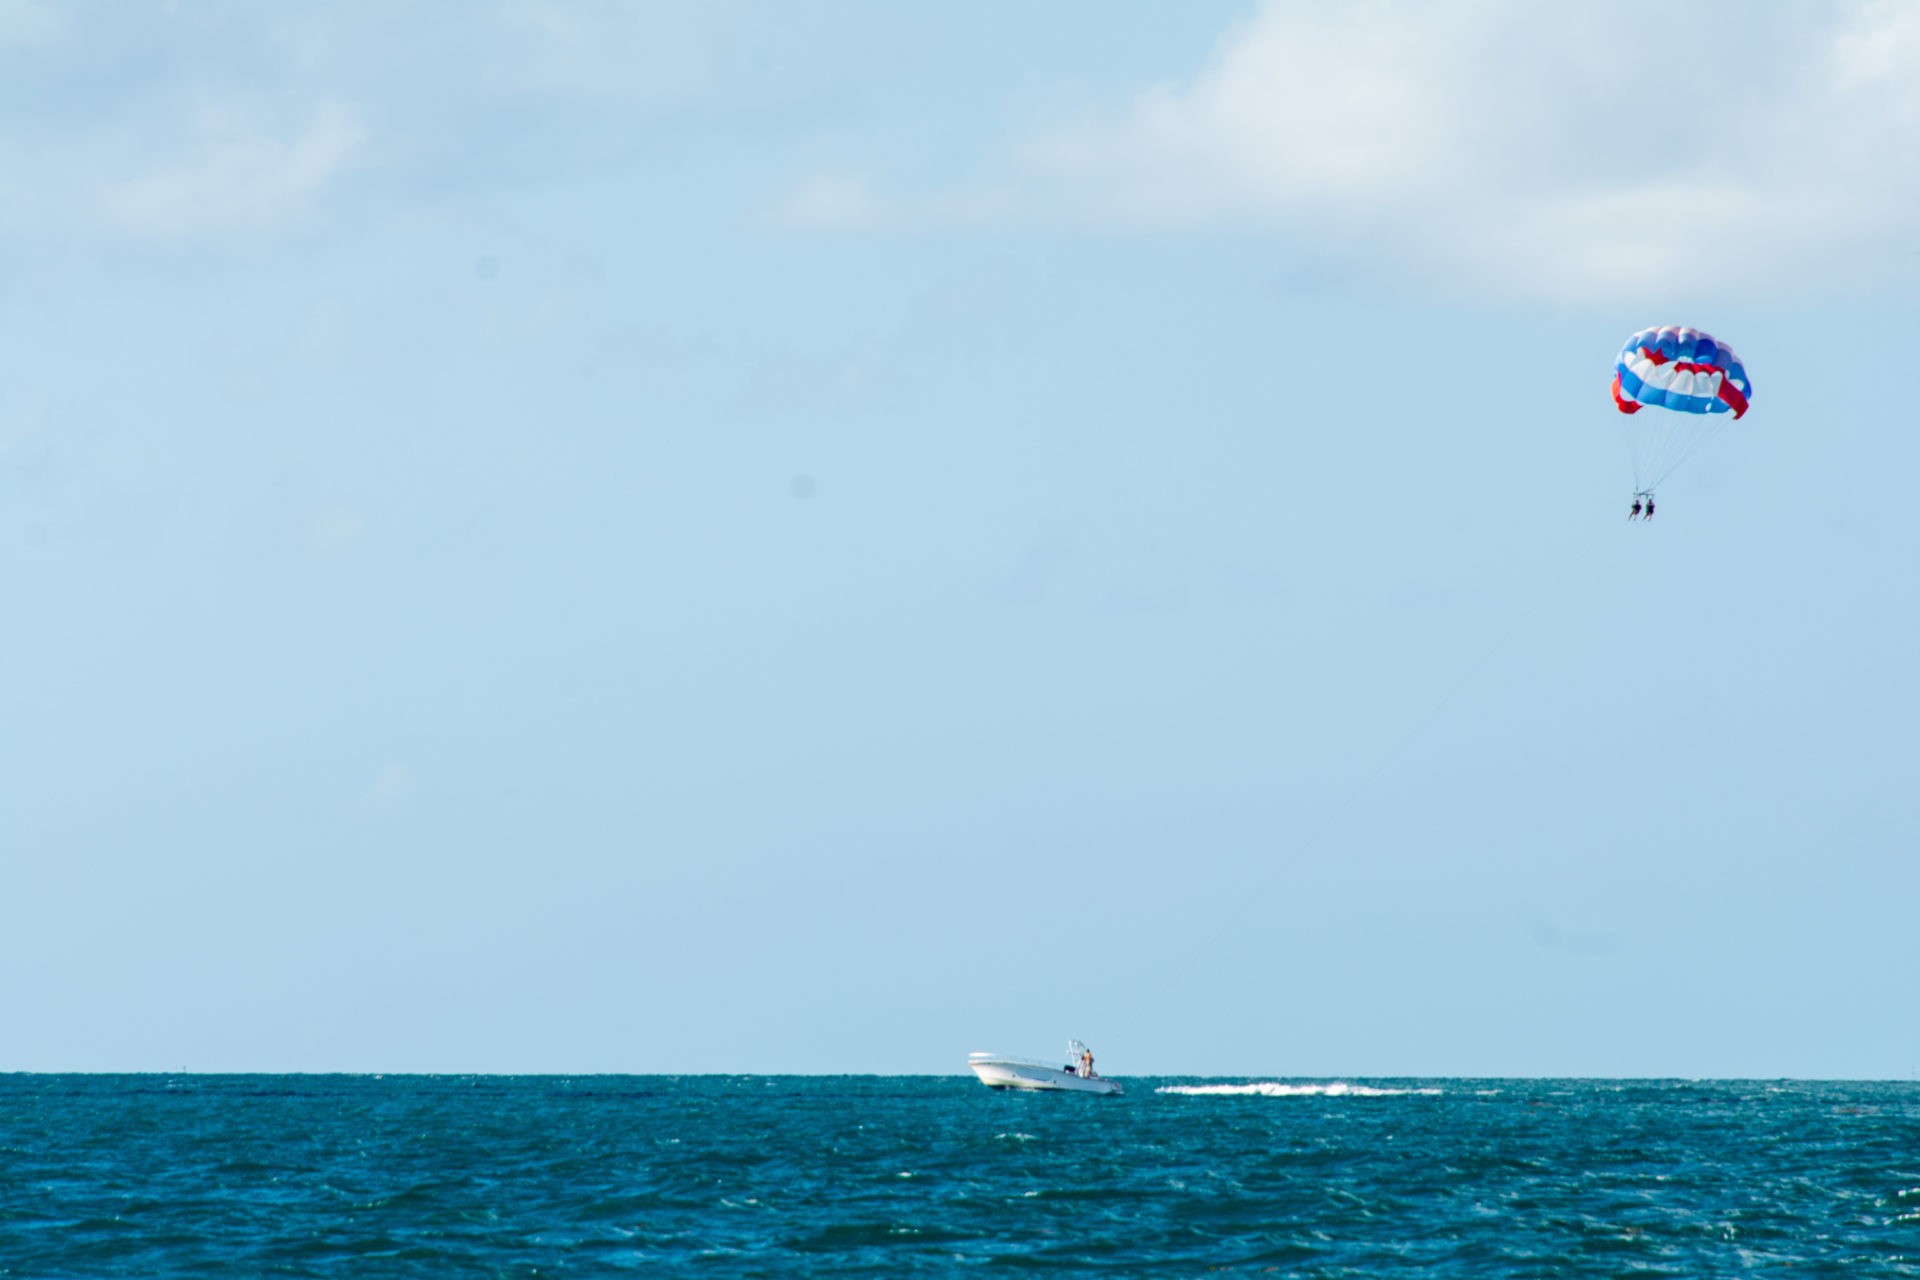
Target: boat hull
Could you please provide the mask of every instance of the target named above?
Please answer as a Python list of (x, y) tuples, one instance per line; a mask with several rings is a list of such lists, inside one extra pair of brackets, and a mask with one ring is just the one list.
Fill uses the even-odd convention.
[(1073, 1092), (1103, 1095), (1118, 1095), (1123, 1091), (1118, 1082), (1102, 1077), (1085, 1078), (1064, 1069), (1030, 1061), (977, 1053), (970, 1056), (969, 1067), (984, 1085), (997, 1089)]

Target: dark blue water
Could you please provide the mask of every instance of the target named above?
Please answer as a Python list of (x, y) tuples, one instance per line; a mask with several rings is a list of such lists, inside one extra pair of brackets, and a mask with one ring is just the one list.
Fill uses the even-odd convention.
[(994, 1094), (966, 1078), (0, 1076), (0, 1276), (232, 1276), (947, 1275), (991, 1271), (1192, 1275), (1207, 1270), (1283, 1276), (1920, 1276), (1920, 1087), (1903, 1084), (1444, 1081), (1370, 1082), (1374, 1090), (1271, 1089), (1260, 1094), (1164, 1093), (1137, 1079), (1124, 1099)]

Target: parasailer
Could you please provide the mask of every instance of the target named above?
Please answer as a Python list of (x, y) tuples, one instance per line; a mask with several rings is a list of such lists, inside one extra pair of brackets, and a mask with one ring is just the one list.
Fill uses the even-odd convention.
[[(1754, 391), (1744, 366), (1732, 349), (1692, 327), (1667, 326), (1643, 330), (1629, 338), (1618, 356), (1611, 391), (1618, 410), (1626, 416), (1636, 482), (1635, 502), (1628, 518), (1651, 519), (1654, 513), (1653, 489), (1729, 420), (1744, 416)], [(1672, 411), (1635, 418), (1644, 407)]]

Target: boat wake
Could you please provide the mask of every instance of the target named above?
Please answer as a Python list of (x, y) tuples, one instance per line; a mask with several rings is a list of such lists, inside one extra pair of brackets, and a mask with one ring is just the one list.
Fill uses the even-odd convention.
[(1385, 1088), (1339, 1082), (1303, 1084), (1292, 1084), (1271, 1081), (1243, 1084), (1171, 1085), (1157, 1087), (1157, 1093), (1191, 1096), (1330, 1097), (1358, 1097), (1437, 1096), (1443, 1092), (1437, 1088)]

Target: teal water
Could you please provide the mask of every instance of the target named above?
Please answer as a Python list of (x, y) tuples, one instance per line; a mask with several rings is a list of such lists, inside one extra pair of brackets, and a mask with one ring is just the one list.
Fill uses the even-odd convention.
[(0, 1276), (722, 1276), (1229, 1273), (1284, 1276), (1920, 1276), (1920, 1085), (1872, 1083), (1401, 1081), (1164, 1093), (1178, 1081), (1130, 1080), (1124, 1098), (995, 1094), (962, 1077), (642, 1077), (0, 1076)]

